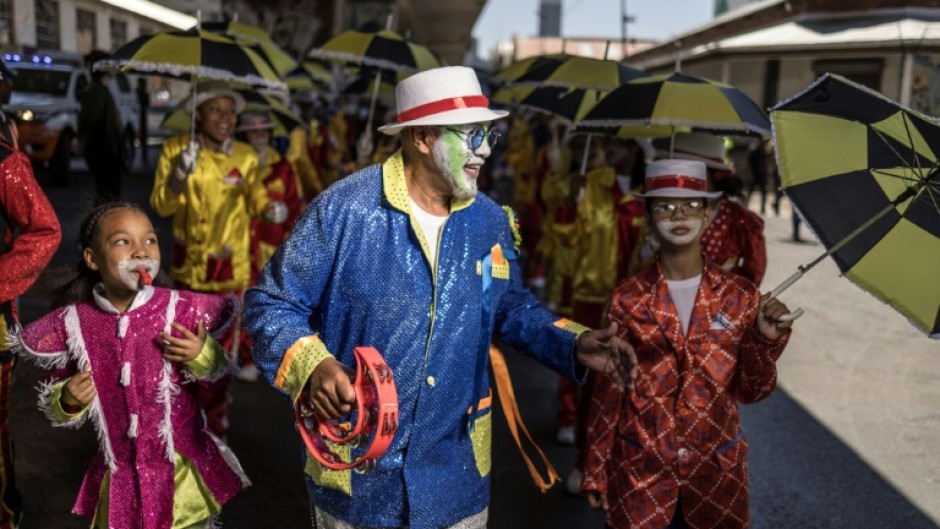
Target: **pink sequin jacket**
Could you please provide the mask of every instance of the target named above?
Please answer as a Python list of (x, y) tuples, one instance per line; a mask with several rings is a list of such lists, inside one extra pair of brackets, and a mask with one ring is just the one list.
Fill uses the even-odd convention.
[[(173, 525), (174, 461), (176, 452), (191, 461), (219, 506), (249, 483), (229, 448), (207, 431), (196, 396), (197, 384), (212, 383), (228, 371), (227, 357), (197, 366), (200, 357), (186, 365), (163, 360), (160, 331), (169, 331), (173, 321), (195, 331), (199, 319), (204, 317), (208, 331), (216, 336), (226, 331), (239, 307), (236, 299), (153, 287), (143, 290), (123, 315), (101, 296), (96, 296), (96, 303), (80, 302), (53, 311), (25, 328), (16, 338), (15, 347), (19, 353), (51, 369), (51, 376), (40, 386), (40, 406), (58, 427), (78, 427), (90, 416), (98, 435), (99, 451), (85, 475), (73, 512), (91, 519), (95, 514), (105, 473), (110, 472), (108, 526), (123, 529), (168, 529)], [(51, 396), (52, 390), (88, 364), (97, 394), (84, 413), (68, 416), (58, 399)], [(205, 349), (199, 357), (210, 354)]]

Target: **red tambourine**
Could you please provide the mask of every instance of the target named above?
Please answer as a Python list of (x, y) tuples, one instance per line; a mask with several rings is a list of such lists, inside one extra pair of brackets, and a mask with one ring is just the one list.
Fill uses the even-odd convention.
[[(346, 470), (355, 468), (359, 472), (370, 472), (374, 467), (375, 461), (383, 455), (390, 445), (398, 426), (398, 402), (397, 393), (391, 370), (376, 348), (360, 346), (354, 349), (356, 364), (356, 377), (353, 385), (356, 397), (356, 405), (351, 427), (335, 419), (324, 420), (319, 417), (309, 400), (309, 390), (305, 389), (300, 396), (296, 409), (296, 421), (301, 437), (314, 458), (325, 467), (334, 470)], [(326, 445), (327, 440), (333, 443), (358, 448), (368, 445), (367, 450), (353, 461), (346, 463)]]

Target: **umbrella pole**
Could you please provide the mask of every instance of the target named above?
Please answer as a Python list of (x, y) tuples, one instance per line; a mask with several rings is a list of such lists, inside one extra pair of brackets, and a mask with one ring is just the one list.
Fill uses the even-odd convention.
[[(190, 111), (191, 117), (190, 142), (192, 143), (195, 138), (195, 121), (196, 109), (194, 105), (196, 99), (197, 85), (196, 78), (197, 78), (196, 74), (191, 74), (191, 102), (190, 106), (192, 107)], [(201, 9), (197, 9), (196, 15), (197, 21), (196, 27), (198, 31), (201, 29)]]
[(580, 175), (583, 176), (586, 174), (586, 170), (591, 144), (593, 134), (588, 134), (582, 158), (581, 166), (580, 171)]
[[(381, 69), (379, 69), (376, 74), (374, 87), (373, 87), (370, 104), (370, 108), (367, 121), (366, 133), (371, 136), (372, 130), (373, 116), (377, 100), (380, 82), (381, 82)], [(391, 30), (393, 22), (393, 14), (389, 13), (386, 20), (386, 30)]]
[(366, 132), (371, 135), (372, 130), (373, 116), (374, 113), (381, 80), (381, 69), (376, 74), (376, 75), (372, 92), (369, 112), (367, 120)]

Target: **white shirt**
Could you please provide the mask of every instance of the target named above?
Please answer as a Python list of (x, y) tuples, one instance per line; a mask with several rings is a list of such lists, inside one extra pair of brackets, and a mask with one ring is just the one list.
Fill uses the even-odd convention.
[(683, 335), (687, 335), (688, 328), (702, 276), (701, 274), (684, 280), (666, 280), (671, 297), (678, 313), (682, 328)]
[(422, 209), (414, 200), (409, 197), (411, 204), (411, 208), (430, 250), (430, 260), (432, 264), (436, 263), (440, 231), (448, 216), (436, 216)]

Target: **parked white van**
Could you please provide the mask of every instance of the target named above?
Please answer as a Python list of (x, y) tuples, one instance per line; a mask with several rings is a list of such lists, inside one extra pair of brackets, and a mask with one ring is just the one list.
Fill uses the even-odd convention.
[[(5, 64), (16, 73), (11, 101), (4, 109), (17, 122), (20, 148), (36, 163), (48, 167), (54, 182), (67, 183), (71, 153), (71, 144), (76, 135), (80, 96), (91, 81), (90, 73), (85, 69), (80, 55), (56, 52), (27, 55), (7, 54), (3, 56)], [(119, 72), (110, 82), (109, 87), (121, 117), (124, 132), (125, 148), (130, 162), (133, 158), (139, 125), (138, 101), (131, 79)]]

